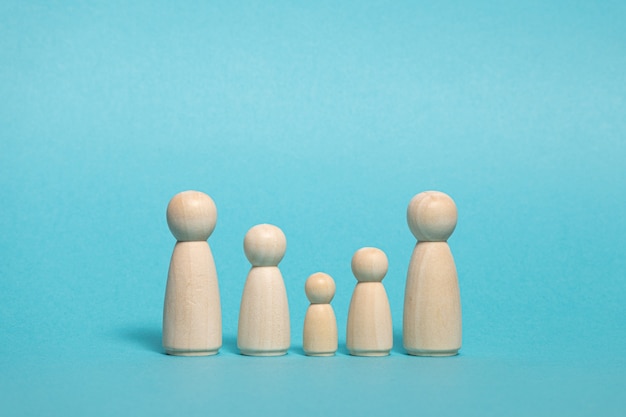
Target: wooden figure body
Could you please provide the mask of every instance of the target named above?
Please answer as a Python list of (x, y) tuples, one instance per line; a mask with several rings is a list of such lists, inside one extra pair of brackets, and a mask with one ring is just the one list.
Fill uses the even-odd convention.
[(354, 255), (352, 261), (352, 270), (358, 282), (355, 288), (350, 304), (348, 318), (346, 345), (351, 355), (360, 356), (384, 356), (388, 355), (393, 345), (393, 331), (390, 307), (385, 289), (381, 281), (384, 277), (388, 269), (388, 261), (384, 252), (379, 249), (367, 247), (358, 250)]
[(290, 346), (290, 324), (287, 294), (282, 275), (277, 264), (282, 260), (286, 250), (286, 237), (278, 227), (267, 224), (261, 224), (253, 227), (248, 231), (244, 239), (244, 249), (246, 256), (252, 265), (245, 284), (240, 309), (237, 344), (240, 351), (243, 355), (258, 356), (277, 356), (286, 354)]
[(324, 273), (319, 272), (310, 276), (305, 283), (305, 292), (307, 297), (311, 303), (307, 310), (305, 317), (303, 333), (303, 349), (306, 355), (311, 356), (333, 356), (337, 350), (338, 344), (338, 335), (336, 317), (333, 309), (330, 303), (335, 293), (335, 284), (333, 278)]
[(460, 294), (456, 268), (447, 240), (456, 227), (457, 211), (454, 201), (446, 194), (435, 191), (428, 191), (416, 195), (410, 202), (407, 212), (407, 218), (410, 229), (418, 241), (413, 252), (407, 274), (403, 320), (403, 344), (409, 355), (430, 356), (447, 356), (456, 355), (461, 346), (462, 326)]
[(216, 207), (212, 199), (206, 194), (195, 191), (185, 191), (173, 197), (167, 208), (167, 222), (172, 233), (177, 240), (170, 263), (165, 298), (163, 318), (163, 345), (167, 354), (183, 356), (200, 356), (216, 354), (222, 345), (222, 330), (220, 297), (216, 270), (212, 254), (207, 240), (215, 228), (217, 217)]

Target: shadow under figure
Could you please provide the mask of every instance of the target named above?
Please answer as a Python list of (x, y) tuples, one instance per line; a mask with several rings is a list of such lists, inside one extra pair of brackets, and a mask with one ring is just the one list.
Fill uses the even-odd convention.
[(131, 342), (135, 345), (147, 350), (160, 353), (165, 353), (162, 344), (162, 333), (160, 327), (156, 326), (152, 327), (143, 327), (137, 326), (135, 327), (127, 327), (119, 330), (117, 334), (119, 338), (127, 342)]

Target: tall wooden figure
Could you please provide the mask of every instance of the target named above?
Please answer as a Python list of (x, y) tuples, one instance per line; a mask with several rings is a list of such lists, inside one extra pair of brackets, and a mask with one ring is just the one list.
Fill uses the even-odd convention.
[(376, 248), (366, 247), (358, 250), (352, 258), (352, 270), (358, 282), (355, 288), (350, 304), (348, 318), (346, 344), (350, 354), (357, 356), (385, 356), (389, 354), (393, 344), (393, 333), (391, 312), (385, 288), (381, 282), (388, 270), (388, 261), (384, 252)]
[(186, 191), (178, 194), (172, 198), (167, 208), (167, 221), (171, 232), (177, 240), (170, 263), (165, 298), (163, 320), (163, 345), (167, 354), (185, 356), (200, 356), (216, 354), (222, 345), (222, 328), (220, 299), (217, 275), (213, 257), (207, 240), (214, 230), (217, 219), (217, 211), (213, 200), (206, 194), (196, 191)]
[(277, 356), (286, 354), (290, 346), (290, 324), (287, 294), (282, 275), (278, 266), (286, 251), (286, 237), (280, 228), (267, 224), (253, 226), (246, 234), (244, 240), (244, 253), (252, 265), (245, 284), (240, 309), (237, 344), (242, 355), (259, 356)]
[(410, 355), (429, 356), (449, 356), (456, 355), (461, 347), (462, 329), (460, 295), (456, 267), (447, 240), (454, 230), (457, 222), (457, 209), (453, 200), (446, 194), (436, 191), (427, 191), (416, 195), (410, 202), (407, 211), (407, 219), (410, 230), (418, 241), (414, 249), (409, 265), (406, 284), (403, 323), (403, 346)]
[(307, 297), (311, 303), (306, 312), (303, 331), (303, 349), (306, 355), (311, 356), (330, 356), (334, 355), (338, 347), (338, 335), (336, 317), (333, 309), (330, 303), (335, 294), (335, 283), (331, 276), (321, 272), (313, 274), (306, 280), (305, 287), (305, 292)]

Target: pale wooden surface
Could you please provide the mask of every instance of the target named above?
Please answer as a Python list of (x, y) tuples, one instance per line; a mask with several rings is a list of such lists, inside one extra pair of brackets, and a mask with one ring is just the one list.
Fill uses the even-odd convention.
[(181, 356), (199, 356), (216, 354), (222, 345), (222, 330), (220, 297), (217, 274), (213, 257), (209, 246), (206, 241), (214, 229), (217, 219), (217, 212), (213, 200), (206, 194), (195, 191), (187, 191), (177, 194), (170, 202), (167, 209), (167, 221), (171, 231), (178, 241), (174, 248), (169, 268), (163, 314), (163, 345), (166, 353)]
[(350, 354), (358, 356), (384, 356), (388, 355), (393, 345), (393, 331), (390, 307), (385, 289), (381, 281), (384, 277), (388, 268), (388, 261), (386, 255), (379, 248), (360, 248), (354, 255), (352, 261), (352, 270), (358, 281), (351, 299), (348, 316), (346, 346)]
[(461, 317), (460, 296), (455, 265), (448, 244), (444, 242), (419, 242), (415, 247), (409, 267), (405, 295), (403, 339), (404, 346), (408, 353), (416, 355), (455, 355), (461, 347)]
[(330, 303), (335, 294), (336, 287), (333, 279), (327, 274), (319, 272), (310, 276), (305, 283), (305, 292), (307, 297), (311, 303), (306, 312), (303, 331), (303, 349), (306, 355), (311, 356), (330, 356), (334, 355), (338, 347), (338, 335), (336, 317), (333, 309)]
[(447, 194), (437, 191), (425, 191), (414, 196), (411, 200), (407, 209), (407, 221), (411, 231), (418, 241), (446, 241), (455, 229), (457, 222), (457, 209), (455, 203)]
[(457, 354), (461, 347), (462, 337), (462, 324), (460, 294), (455, 263), (447, 241), (456, 227), (457, 217), (457, 209), (452, 199), (444, 193), (433, 191), (417, 194), (411, 201), (407, 210), (407, 221), (412, 232), (418, 240), (411, 258), (407, 275), (403, 320), (403, 345), (409, 354), (424, 356), (448, 356)]
[(166, 290), (163, 323), (163, 346), (168, 354), (188, 356), (197, 355), (209, 355), (217, 353), (222, 344), (221, 310), (217, 275), (211, 252), (207, 242), (178, 242), (175, 246), (170, 265)]
[(180, 193), (174, 196), (170, 201), (168, 205), (166, 215), (168, 226), (177, 241), (206, 241), (212, 233), (216, 225), (217, 219), (217, 210), (214, 201), (207, 195), (198, 191), (189, 190)]
[(277, 227), (266, 223), (252, 227), (247, 233), (244, 239), (244, 252), (252, 265), (245, 283), (240, 309), (237, 344), (240, 351), (243, 355), (258, 356), (276, 356), (286, 354), (290, 346), (290, 322), (287, 295), (282, 275), (277, 265), (284, 256), (286, 248), (286, 239), (284, 233)]
[(244, 238), (244, 251), (247, 258), (253, 266), (277, 266), (284, 256), (286, 251), (286, 238), (281, 229), (276, 226), (268, 224), (261, 224), (253, 227), (247, 232)]

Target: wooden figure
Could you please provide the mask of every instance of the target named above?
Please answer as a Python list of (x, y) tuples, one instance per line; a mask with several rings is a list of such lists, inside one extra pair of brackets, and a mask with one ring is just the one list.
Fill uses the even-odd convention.
[(366, 247), (358, 250), (352, 258), (352, 271), (358, 281), (351, 300), (348, 317), (346, 345), (351, 355), (362, 356), (384, 356), (388, 355), (393, 345), (393, 331), (391, 313), (387, 295), (384, 286), (381, 282), (388, 270), (388, 261), (384, 252), (376, 248)]
[(307, 297), (311, 303), (307, 310), (304, 323), (303, 336), (303, 349), (306, 355), (311, 356), (333, 356), (337, 350), (338, 344), (338, 337), (336, 317), (333, 309), (330, 303), (334, 296), (336, 287), (334, 281), (330, 275), (321, 272), (310, 275), (305, 284), (305, 292)]
[(406, 284), (403, 323), (403, 344), (409, 355), (430, 356), (449, 356), (457, 354), (461, 346), (462, 329), (460, 295), (456, 267), (447, 240), (454, 230), (457, 222), (457, 209), (453, 200), (446, 194), (436, 191), (427, 191), (416, 195), (410, 202), (407, 212), (407, 219), (410, 230), (418, 241), (414, 249), (409, 265)]
[(245, 255), (252, 265), (245, 284), (240, 309), (237, 344), (240, 351), (243, 355), (257, 356), (277, 356), (286, 354), (290, 346), (290, 322), (287, 295), (282, 275), (277, 265), (282, 259), (286, 250), (286, 238), (281, 229), (273, 225), (262, 224), (252, 227), (246, 234), (244, 240), (244, 247)]
[(167, 208), (167, 222), (171, 232), (177, 240), (171, 259), (166, 289), (163, 318), (163, 345), (167, 354), (183, 356), (199, 356), (216, 354), (222, 345), (222, 328), (220, 298), (217, 275), (213, 257), (207, 240), (214, 230), (217, 219), (217, 211), (213, 200), (206, 194), (196, 191), (186, 191), (178, 194), (171, 199)]

